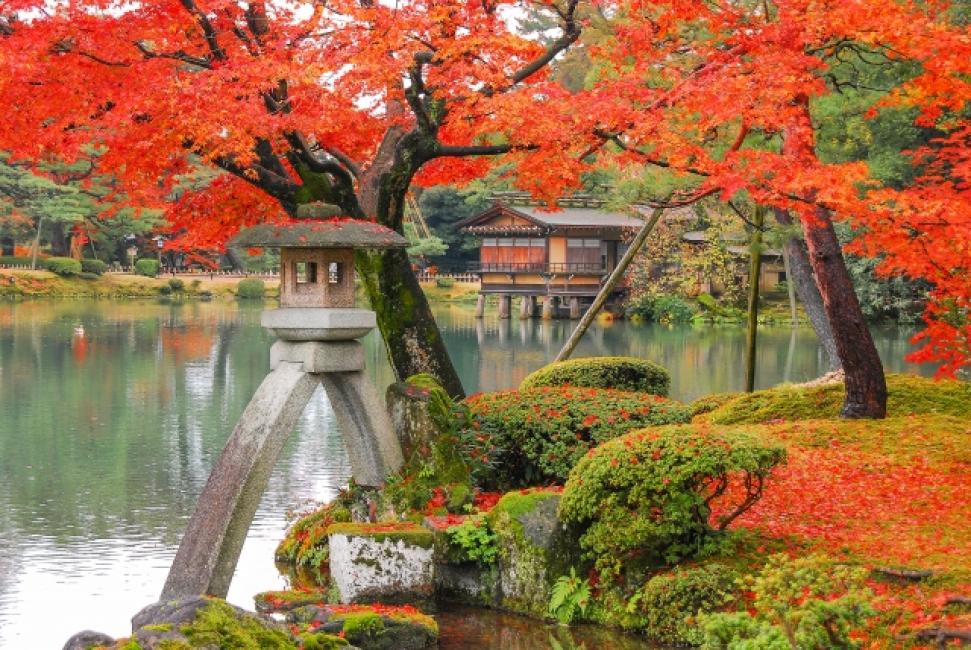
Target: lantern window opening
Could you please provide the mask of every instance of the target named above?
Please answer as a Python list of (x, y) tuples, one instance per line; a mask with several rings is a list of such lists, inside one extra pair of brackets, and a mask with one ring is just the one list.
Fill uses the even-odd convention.
[(340, 284), (342, 281), (344, 272), (342, 263), (340, 262), (332, 261), (328, 263), (328, 283), (332, 285)]
[(311, 285), (317, 283), (317, 263), (313, 262), (299, 261), (295, 263), (295, 278), (297, 286), (304, 285)]

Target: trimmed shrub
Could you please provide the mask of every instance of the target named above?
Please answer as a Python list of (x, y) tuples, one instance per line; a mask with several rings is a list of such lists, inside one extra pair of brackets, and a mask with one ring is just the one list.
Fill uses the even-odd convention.
[(684, 644), (699, 645), (703, 639), (703, 632), (698, 622), (698, 615), (719, 611), (734, 599), (738, 574), (727, 566), (715, 562), (688, 568), (677, 567), (671, 572), (654, 576), (634, 595), (628, 608), (642, 618), (639, 626), (650, 639), (666, 644)]
[(134, 265), (134, 274), (150, 277), (156, 277), (158, 274), (160, 266), (157, 260), (147, 258), (137, 259)]
[[(845, 395), (845, 388), (842, 382), (810, 387), (781, 387), (739, 395), (711, 411), (705, 418), (716, 424), (750, 424), (784, 420), (789, 421), (838, 417)], [(888, 394), (888, 418), (916, 414), (937, 414), (967, 417), (971, 410), (971, 383), (952, 380), (935, 380), (914, 375), (888, 374), (887, 378)]]
[(687, 302), (678, 296), (664, 295), (644, 295), (629, 304), (626, 310), (627, 315), (631, 317), (637, 317), (649, 322), (668, 323), (686, 323), (691, 322), (695, 315), (695, 309)]
[(44, 264), (46, 269), (60, 276), (74, 276), (82, 273), (82, 266), (80, 261), (71, 258), (61, 257), (50, 257), (45, 260)]
[[(23, 266), (30, 266), (32, 259), (30, 256), (0, 256), (0, 265)], [(39, 254), (38, 259), (39, 264), (42, 266), (45, 258)]]
[(451, 278), (436, 278), (436, 286), (439, 288), (452, 288), (455, 284), (455, 280)]
[(172, 287), (167, 284), (159, 287), (158, 292), (162, 295), (167, 296), (173, 293)]
[(794, 559), (781, 554), (770, 557), (758, 576), (748, 576), (739, 583), (753, 598), (746, 611), (701, 615), (704, 648), (796, 648), (810, 650), (848, 649), (861, 647), (861, 642), (853, 634), (866, 626), (866, 619), (875, 613), (869, 602), (874, 594), (865, 586), (866, 569), (838, 565), (823, 556), (816, 555)]
[(183, 280), (178, 278), (172, 278), (168, 280), (168, 285), (173, 292), (180, 293), (185, 290), (185, 284)]
[(632, 357), (596, 357), (575, 359), (550, 364), (528, 375), (520, 385), (520, 391), (545, 386), (558, 386), (569, 385), (581, 387), (604, 388), (650, 393), (656, 395), (667, 396), (670, 385), (670, 374), (664, 367), (649, 361)]
[[(560, 506), (561, 519), (583, 527), (580, 543), (587, 556), (607, 580), (619, 576), (622, 569), (635, 571), (644, 567), (668, 565), (695, 556), (705, 550), (717, 530), (722, 530), (760, 499), (766, 478), (773, 468), (785, 460), (786, 452), (782, 446), (769, 446), (746, 434), (704, 431), (692, 426), (675, 426), (659, 429), (645, 429), (629, 433), (592, 450), (581, 459), (570, 473)], [(719, 514), (713, 515), (716, 498)]]
[(475, 477), (484, 484), (504, 489), (564, 481), (575, 463), (593, 447), (635, 429), (646, 426), (687, 422), (691, 418), (688, 406), (655, 395), (606, 389), (563, 386), (559, 387), (542, 387), (521, 391), (507, 391), (477, 395), (467, 399), (475, 439), (488, 458), (488, 475)]
[(262, 299), (265, 294), (265, 285), (263, 281), (258, 279), (243, 279), (237, 285), (236, 294), (237, 298), (246, 299)]
[(77, 275), (80, 279), (89, 280), (95, 280), (99, 279), (100, 275), (98, 274), (83, 271)]
[(108, 268), (108, 264), (98, 259), (82, 259), (81, 262), (82, 272), (98, 275), (102, 275)]

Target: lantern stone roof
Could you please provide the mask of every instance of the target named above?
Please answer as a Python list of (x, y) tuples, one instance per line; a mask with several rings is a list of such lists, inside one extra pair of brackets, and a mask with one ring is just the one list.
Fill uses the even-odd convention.
[(398, 233), (378, 223), (360, 219), (344, 218), (322, 220), (312, 220), (308, 219), (288, 224), (262, 224), (244, 229), (229, 242), (230, 246), (248, 247), (372, 249), (405, 248), (409, 246), (408, 241)]

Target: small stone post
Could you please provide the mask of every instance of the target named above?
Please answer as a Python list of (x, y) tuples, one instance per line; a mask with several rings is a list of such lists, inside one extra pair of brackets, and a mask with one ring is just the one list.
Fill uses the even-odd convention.
[(548, 295), (543, 298), (542, 312), (541, 316), (543, 320), (550, 320), (554, 318), (555, 311), (554, 308), (554, 303), (555, 297)]
[(580, 307), (579, 298), (574, 296), (569, 299), (569, 318), (572, 320), (578, 320), (581, 316), (581, 312)]
[(475, 311), (475, 318), (479, 319), (483, 318), (485, 309), (486, 297), (484, 294), (480, 293), (477, 298), (476, 306)]
[(532, 298), (531, 296), (521, 296), (520, 313), (520, 320), (526, 320), (531, 318), (530, 302)]

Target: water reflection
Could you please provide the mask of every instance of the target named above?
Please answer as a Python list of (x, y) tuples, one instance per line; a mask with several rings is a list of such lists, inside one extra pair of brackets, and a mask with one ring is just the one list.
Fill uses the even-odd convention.
[[(68, 301), (0, 303), (0, 648), (59, 647), (72, 632), (89, 627), (120, 636), (128, 632), (130, 615), (157, 597), (182, 532), (211, 467), (235, 421), (267, 371), (270, 336), (258, 326), (260, 306), (213, 303), (170, 304)], [(312, 401), (277, 465), (243, 550), (229, 600), (250, 608), (254, 592), (284, 587), (271, 555), (286, 525), (285, 513), (310, 501), (330, 499), (349, 476), (349, 466), (326, 399), (321, 393)], [(707, 392), (740, 389), (744, 341), (742, 328), (637, 327), (622, 322), (593, 327), (577, 355), (628, 354), (654, 359), (673, 371), (672, 396), (687, 400)], [(573, 325), (566, 321), (475, 319), (470, 309), (446, 306), (437, 310), (444, 337), (468, 392), (515, 387), (527, 374), (553, 358)], [(813, 378), (822, 371), (822, 356), (810, 330), (766, 329), (760, 338), (759, 385)], [(906, 332), (876, 332), (877, 343), (889, 369), (905, 369)], [(380, 387), (393, 380), (382, 342), (373, 334), (364, 339), (370, 375)], [(503, 645), (470, 647), (544, 647)]]

